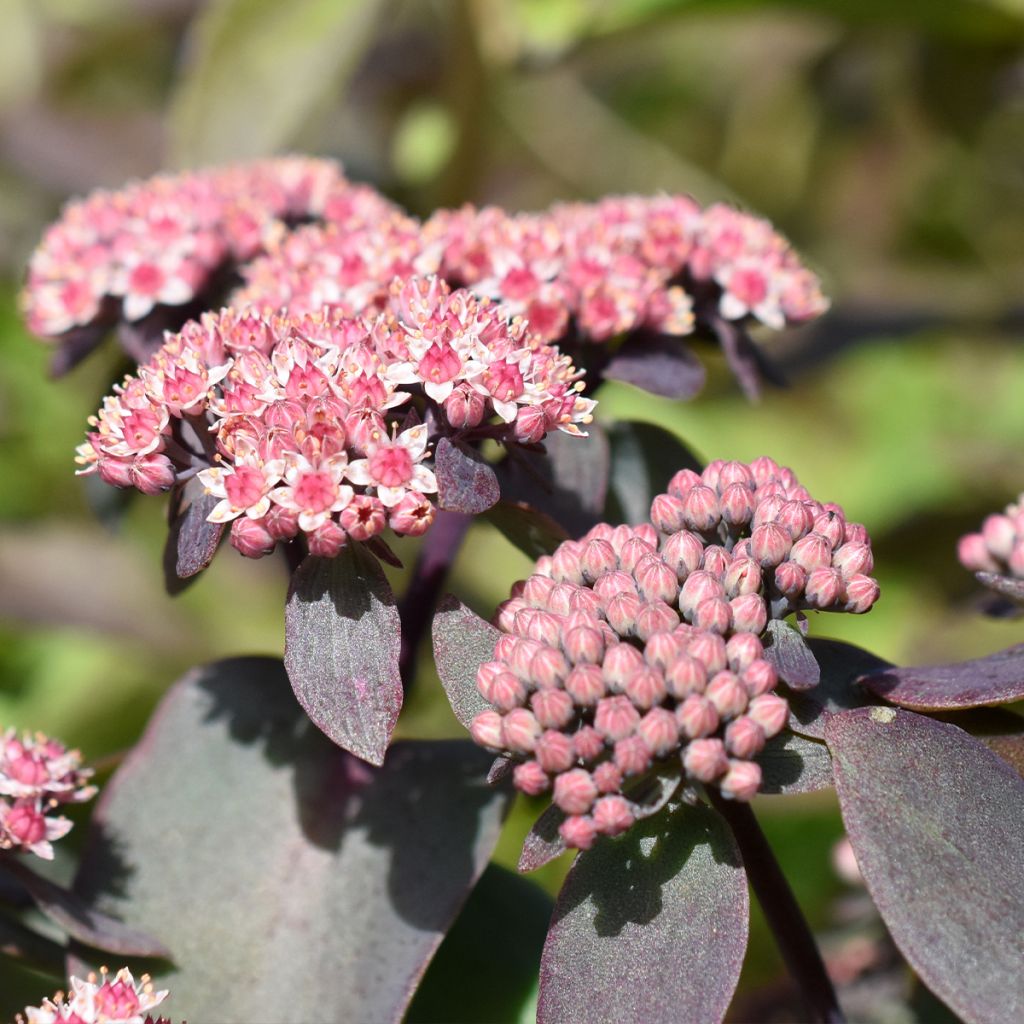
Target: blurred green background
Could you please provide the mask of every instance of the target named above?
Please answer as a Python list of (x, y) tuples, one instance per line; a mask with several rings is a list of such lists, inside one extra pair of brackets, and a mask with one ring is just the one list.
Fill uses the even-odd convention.
[[(46, 379), (47, 351), (20, 327), (16, 296), (29, 252), (66, 197), (156, 171), (291, 150), (339, 157), (353, 178), (370, 181), (417, 213), (467, 201), (524, 209), (612, 192), (686, 191), (704, 203), (727, 198), (774, 220), (824, 278), (835, 309), (822, 323), (770, 342), (793, 385), (750, 407), (712, 351), (709, 390), (691, 405), (676, 405), (615, 385), (601, 392), (600, 416), (651, 420), (676, 431), (703, 457), (749, 458), (765, 452), (795, 468), (814, 495), (841, 503), (872, 532), (883, 599), (871, 615), (813, 621), (812, 632), (848, 639), (897, 662), (938, 661), (986, 653), (1020, 639), (1021, 625), (977, 616), (973, 580), (955, 562), (955, 538), (1024, 489), (1024, 3), (1019, 0), (461, 0), (211, 0), (0, 0), (0, 724), (45, 729), (101, 759), (133, 744), (159, 695), (189, 665), (228, 654), (282, 651), (285, 571), (276, 561), (249, 562), (225, 551), (199, 583), (173, 601), (161, 590), (162, 509), (156, 500), (127, 501), (73, 477), (72, 449), (120, 366), (111, 348), (56, 384)], [(761, 798), (762, 817), (814, 925), (835, 930), (845, 889), (828, 860), (841, 826), (831, 797)], [(488, 526), (473, 529), (450, 588), (487, 616), (529, 564)], [(789, 1020), (781, 966), (757, 918), (737, 1012)], [(425, 675), (399, 725), (404, 735), (457, 735), (458, 729), (434, 681)], [(900, 992), (872, 1003), (863, 1019), (911, 1021), (932, 1011), (898, 1009)], [(511, 866), (535, 808), (519, 807), (497, 858)], [(539, 883), (554, 893), (567, 864), (540, 871)]]

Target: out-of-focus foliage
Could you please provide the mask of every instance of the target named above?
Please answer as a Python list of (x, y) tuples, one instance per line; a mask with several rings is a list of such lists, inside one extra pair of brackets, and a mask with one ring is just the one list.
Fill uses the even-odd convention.
[[(639, 418), (669, 427), (703, 456), (748, 459), (764, 452), (795, 468), (812, 492), (832, 495), (871, 530), (883, 600), (867, 618), (841, 617), (828, 631), (900, 664), (981, 656), (1020, 638), (1020, 623), (987, 621), (972, 612), (973, 580), (955, 562), (954, 539), (1024, 488), (1024, 5), (1017, 0), (511, 0), (308, 0), (295, 4), (255, 0), (5, 0), (0, 15), (0, 722), (57, 733), (95, 759), (132, 745), (159, 694), (189, 666), (221, 656), (282, 651), (285, 566), (225, 556), (174, 601), (160, 589), (163, 524), (148, 505), (113, 499), (73, 478), (72, 452), (88, 415), (122, 368), (98, 357), (56, 385), (46, 380), (46, 352), (20, 329), (14, 301), (26, 257), (65, 197), (166, 167), (293, 149), (341, 157), (353, 178), (369, 180), (420, 214), (442, 204), (497, 202), (514, 209), (623, 191), (691, 191), (702, 203), (728, 198), (774, 220), (826, 279), (835, 310), (821, 325), (791, 336), (774, 351), (793, 383), (752, 408), (741, 399), (723, 368), (712, 365), (710, 387), (696, 402), (680, 406), (613, 384), (602, 392), (601, 417)], [(850, 949), (850, 920), (833, 912), (842, 887), (824, 859), (840, 827), (832, 798), (763, 797), (759, 810), (815, 926), (830, 932), (825, 951)], [(485, 616), (529, 563), (483, 522), (473, 527), (450, 588)], [(736, 1014), (786, 1004), (777, 956), (756, 916)], [(858, 1019), (881, 1019), (887, 1007), (884, 942), (868, 916), (856, 932), (878, 955), (838, 960), (856, 985), (877, 984)], [(400, 720), (400, 735), (441, 736), (460, 733), (438, 686), (425, 676)], [(523, 800), (505, 832), (496, 860), (512, 868), (535, 809)], [(1, 985), (0, 1015), (20, 1007), (21, 979)], [(568, 866), (556, 861), (535, 879), (553, 893)], [(437, 970), (450, 972), (455, 943)]]

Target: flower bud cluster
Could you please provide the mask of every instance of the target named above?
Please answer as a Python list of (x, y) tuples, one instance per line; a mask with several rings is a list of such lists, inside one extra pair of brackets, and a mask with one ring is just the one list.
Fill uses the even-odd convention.
[(31, 260), (23, 302), (29, 328), (39, 336), (52, 338), (94, 322), (137, 321), (158, 305), (180, 306), (201, 295), (221, 267), (250, 260), (293, 224), (315, 217), (357, 231), (396, 215), (397, 209), (370, 187), (348, 183), (334, 161), (285, 157), (182, 174), (157, 176), (113, 192), (102, 190), (67, 205), (60, 220), (49, 228)]
[(72, 826), (71, 820), (53, 813), (61, 804), (84, 802), (96, 794), (96, 787), (87, 783), (93, 770), (81, 767), (80, 751), (66, 749), (61, 743), (40, 733), (19, 737), (14, 729), (8, 729), (0, 738), (0, 850), (26, 850), (44, 859), (53, 859), (52, 842), (66, 835)]
[(106, 967), (97, 974), (90, 973), (86, 979), (71, 977), (69, 994), (58, 993), (51, 999), (45, 999), (39, 1007), (26, 1007), (23, 1017), (18, 1018), (20, 1024), (146, 1024), (154, 1019), (148, 1013), (167, 997), (168, 990), (156, 991), (148, 975), (142, 975), (137, 982), (127, 966), (111, 977)]
[(568, 541), (536, 564), (535, 573), (498, 610), (497, 623), (502, 631), (491, 660), (480, 667), (476, 686), (493, 708), (476, 716), (470, 731), (478, 744), (515, 756), (514, 784), (532, 796), (551, 789), (554, 803), (567, 815), (560, 832), (568, 847), (588, 848), (598, 834), (615, 835), (627, 829), (642, 812), (628, 797), (631, 784), (659, 764), (717, 789), (729, 799), (750, 800), (761, 784), (761, 769), (754, 759), (768, 739), (782, 730), (789, 714), (786, 700), (772, 692), (778, 679), (755, 632), (733, 631), (731, 635), (683, 621), (679, 608), (680, 587), (674, 570), (658, 551), (659, 536), (650, 523), (634, 528), (600, 524), (579, 541)]
[(968, 534), (960, 538), (958, 545), (958, 557), (964, 567), (973, 572), (986, 572), (1024, 580), (1024, 493), (1013, 503), (1009, 504), (1002, 514), (989, 515), (984, 521), (980, 532)]
[(97, 473), (108, 483), (156, 493), (197, 472), (208, 493), (220, 499), (208, 519), (232, 524), (231, 541), (242, 553), (256, 558), (302, 532), (313, 555), (334, 556), (349, 539), (367, 541), (388, 525), (399, 534), (420, 535), (428, 529), (436, 512), (428, 496), (438, 491), (428, 444), (444, 433), (470, 437), (474, 429), (508, 443), (536, 443), (554, 428), (578, 436), (595, 403), (580, 396), (580, 377), (567, 356), (527, 335), (524, 324), (501, 308), (430, 277), (393, 283), (387, 310), (373, 318), (347, 318), (339, 310), (298, 317), (226, 310), (189, 323), (107, 398), (78, 454), (83, 473)]

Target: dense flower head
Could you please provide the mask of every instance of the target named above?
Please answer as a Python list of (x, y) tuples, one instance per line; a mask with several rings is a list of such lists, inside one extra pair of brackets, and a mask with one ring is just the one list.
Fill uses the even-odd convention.
[(283, 157), (174, 175), (159, 175), (115, 191), (99, 190), (66, 206), (59, 221), (49, 228), (30, 262), (23, 304), (29, 328), (40, 337), (53, 338), (95, 322), (137, 321), (158, 305), (178, 307), (198, 297), (221, 268), (251, 260), (292, 225), (314, 217), (356, 230), (394, 214), (396, 208), (373, 189), (348, 182), (334, 161), (294, 157)]
[(18, 736), (15, 730), (10, 729), (0, 737), (0, 850), (25, 850), (45, 859), (53, 858), (52, 842), (64, 836), (73, 827), (69, 819), (53, 813), (61, 804), (84, 802), (96, 794), (96, 787), (87, 783), (93, 771), (81, 767), (81, 754), (76, 750), (68, 750), (61, 743), (42, 734)]
[(961, 537), (958, 546), (959, 558), (964, 567), (973, 572), (985, 572), (1024, 580), (1024, 493), (1000, 514), (989, 515), (983, 522), (981, 530)]
[(302, 532), (313, 554), (335, 555), (348, 539), (368, 540), (388, 526), (402, 534), (421, 535), (432, 523), (437, 482), (431, 465), (433, 441), (445, 435), (492, 437), (507, 444), (537, 442), (555, 428), (574, 435), (590, 420), (594, 402), (581, 397), (579, 375), (566, 355), (528, 335), (523, 322), (501, 307), (449, 287), (437, 277), (393, 282), (385, 311), (370, 317), (348, 317), (339, 308), (301, 316), (230, 310), (189, 323), (106, 399), (78, 456), (84, 473), (98, 473), (106, 482), (155, 494), (196, 472), (208, 492), (220, 499), (208, 518), (214, 522), (232, 522), (232, 544), (255, 558)]
[(145, 1024), (152, 1021), (149, 1011), (159, 1005), (168, 995), (168, 990), (156, 991), (148, 975), (143, 975), (136, 981), (126, 966), (111, 977), (107, 968), (101, 968), (99, 975), (90, 973), (86, 979), (71, 977), (69, 994), (57, 993), (52, 999), (45, 999), (39, 1007), (27, 1007), (19, 1021), (25, 1024)]

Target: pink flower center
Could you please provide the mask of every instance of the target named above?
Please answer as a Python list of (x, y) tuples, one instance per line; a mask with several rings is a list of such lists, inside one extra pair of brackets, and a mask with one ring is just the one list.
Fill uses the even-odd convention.
[(30, 806), (22, 805), (13, 807), (6, 816), (5, 825), (9, 832), (22, 843), (26, 845), (32, 845), (45, 839), (46, 827), (43, 814)]
[(734, 270), (729, 279), (728, 290), (747, 307), (755, 307), (767, 297), (767, 283), (763, 274), (756, 269), (748, 268)]
[(115, 1019), (125, 1018), (136, 1014), (140, 1006), (138, 997), (134, 990), (123, 981), (105, 982), (98, 990), (95, 999), (95, 1005), (99, 1012)]
[(449, 381), (458, 375), (462, 367), (461, 359), (451, 347), (446, 345), (434, 344), (425, 354), (418, 367), (418, 372), (423, 380), (433, 383), (440, 383)]
[(155, 417), (151, 413), (140, 412), (125, 417), (123, 430), (125, 439), (133, 448), (140, 449), (151, 443), (157, 434)]
[(186, 371), (180, 371), (174, 379), (167, 381), (164, 388), (164, 394), (167, 401), (176, 405), (189, 405), (205, 391), (205, 382), (200, 375)]
[(134, 293), (153, 296), (159, 291), (164, 282), (164, 273), (157, 265), (150, 263), (141, 263), (132, 269), (129, 276), (129, 290)]
[(314, 472), (304, 475), (294, 489), (294, 499), (302, 509), (316, 513), (328, 510), (336, 499), (337, 493), (337, 485), (328, 473), (321, 472)]
[(523, 394), (523, 377), (516, 366), (505, 361), (500, 361), (492, 364), (485, 373), (483, 379), (485, 386), (494, 397), (501, 401), (511, 401)]
[(8, 768), (8, 774), (17, 781), (29, 786), (39, 786), (48, 779), (48, 772), (42, 761), (29, 755), (23, 755), (12, 761)]
[(228, 499), (234, 509), (247, 508), (258, 503), (265, 493), (266, 483), (263, 474), (252, 466), (238, 466), (234, 473), (224, 478), (224, 484)]
[(538, 280), (530, 269), (521, 267), (512, 269), (505, 276), (501, 285), (502, 294), (508, 299), (515, 301), (520, 301), (528, 298), (538, 287)]
[(397, 487), (408, 483), (412, 476), (413, 462), (409, 452), (400, 444), (381, 445), (370, 459), (370, 470), (373, 478), (381, 485), (388, 487)]

